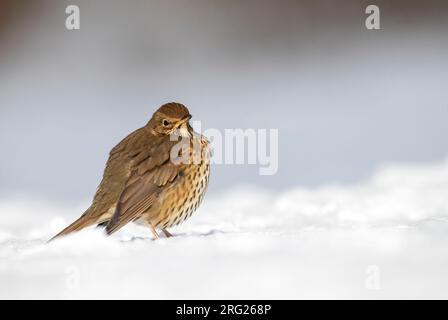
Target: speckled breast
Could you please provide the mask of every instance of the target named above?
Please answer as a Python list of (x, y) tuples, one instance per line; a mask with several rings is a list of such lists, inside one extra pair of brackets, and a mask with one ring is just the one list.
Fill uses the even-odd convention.
[(153, 218), (151, 222), (155, 227), (162, 228), (168, 228), (176, 225), (184, 221), (191, 216), (194, 211), (198, 208), (205, 194), (209, 182), (210, 170), (210, 150), (208, 141), (202, 136), (194, 137), (200, 144), (201, 157), (197, 164), (190, 164), (181, 172), (179, 181), (170, 188), (166, 189), (161, 196), (161, 203), (157, 217)]

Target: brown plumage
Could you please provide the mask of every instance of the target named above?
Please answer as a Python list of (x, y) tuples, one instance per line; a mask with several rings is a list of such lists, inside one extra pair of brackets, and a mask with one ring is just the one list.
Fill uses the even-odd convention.
[[(191, 215), (193, 211), (197, 209), (205, 193), (208, 184), (210, 168), (209, 163), (210, 156), (208, 141), (202, 136), (194, 132), (189, 123), (191, 116), (188, 110), (184, 105), (177, 103), (169, 103), (160, 107), (153, 115), (147, 125), (133, 132), (112, 149), (100, 184), (90, 207), (85, 211), (81, 217), (58, 234), (54, 238), (77, 231), (92, 225), (106, 225), (106, 234), (112, 234), (131, 221), (141, 222), (149, 226), (155, 237), (159, 237), (155, 228), (160, 228), (166, 235), (171, 236), (166, 229), (183, 221)], [(181, 156), (181, 162), (175, 156)]]

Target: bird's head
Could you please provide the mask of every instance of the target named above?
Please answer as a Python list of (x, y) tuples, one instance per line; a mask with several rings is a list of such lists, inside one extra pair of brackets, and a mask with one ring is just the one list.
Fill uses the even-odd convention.
[(163, 105), (154, 113), (151, 119), (148, 124), (151, 130), (157, 134), (162, 135), (169, 135), (173, 134), (176, 130), (180, 131), (183, 136), (185, 134), (190, 135), (191, 127), (189, 123), (191, 116), (188, 109), (183, 105), (179, 103), (172, 102)]

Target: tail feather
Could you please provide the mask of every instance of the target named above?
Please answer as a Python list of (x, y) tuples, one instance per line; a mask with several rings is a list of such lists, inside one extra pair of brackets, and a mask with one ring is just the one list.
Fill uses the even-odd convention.
[(53, 241), (53, 240), (62, 236), (67, 235), (73, 232), (78, 231), (87, 227), (95, 223), (97, 221), (92, 221), (92, 219), (85, 214), (82, 215), (82, 216), (67, 227), (50, 239), (48, 242)]

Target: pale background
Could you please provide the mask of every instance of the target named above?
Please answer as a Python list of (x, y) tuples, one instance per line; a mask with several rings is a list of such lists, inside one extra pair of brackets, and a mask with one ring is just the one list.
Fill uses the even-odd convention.
[[(298, 185), (313, 186), (329, 183), (356, 182), (366, 178), (382, 163), (397, 162), (417, 163), (444, 159), (448, 153), (448, 91), (446, 85), (448, 67), (447, 16), (448, 6), (445, 1), (375, 1), (382, 11), (382, 31), (369, 31), (364, 27), (365, 7), (372, 1), (204, 1), (139, 1), (2, 1), (0, 28), (0, 145), (2, 152), (0, 171), (0, 198), (29, 195), (72, 204), (89, 199), (97, 186), (109, 150), (127, 134), (146, 123), (156, 107), (165, 102), (174, 100), (187, 104), (196, 120), (202, 120), (204, 128), (278, 128), (280, 132), (280, 169), (277, 176), (259, 177), (257, 166), (215, 166), (210, 190), (224, 190), (236, 184), (252, 184), (276, 190)], [(76, 3), (81, 8), (81, 31), (65, 30), (65, 6)]]
[[(264, 0), (236, 1), (184, 0), (136, 1), (44, 1), (0, 1), (0, 298), (151, 298), (155, 299), (234, 298), (448, 298), (448, 237), (448, 85), (448, 6), (446, 1), (270, 1)], [(101, 176), (109, 150), (128, 133), (145, 124), (157, 106), (172, 100), (185, 103), (204, 128), (279, 128), (280, 171), (275, 176), (261, 177), (256, 166), (213, 166), (210, 189), (203, 205), (190, 221), (172, 231), (177, 237), (153, 242), (147, 229), (131, 225), (109, 239), (98, 229), (86, 230), (47, 245), (45, 241), (81, 214), (88, 205)], [(374, 3), (381, 8), (381, 31), (368, 31), (364, 26), (366, 5)], [(65, 30), (65, 6), (76, 3), (81, 8), (81, 31)]]

